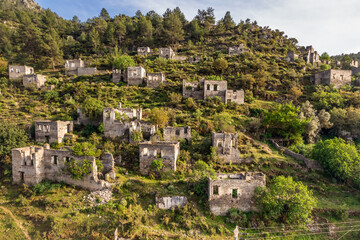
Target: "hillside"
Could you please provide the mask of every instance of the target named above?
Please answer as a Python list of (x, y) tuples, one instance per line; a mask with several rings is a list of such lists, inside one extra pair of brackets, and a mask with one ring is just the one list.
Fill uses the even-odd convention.
[[(342, 239), (357, 239), (360, 231), (357, 226), (360, 214), (359, 148), (360, 95), (358, 86), (346, 85), (338, 89), (333, 86), (313, 85), (312, 75), (328, 65), (308, 63), (301, 57), (302, 51), (296, 39), (287, 37), (284, 32), (260, 26), (249, 19), (235, 23), (229, 12), (216, 23), (213, 9), (200, 10), (193, 20), (187, 20), (179, 8), (167, 10), (162, 16), (152, 11), (146, 14), (138, 11), (134, 17), (119, 15), (111, 18), (104, 8), (98, 16), (83, 22), (77, 19), (65, 20), (49, 10), (43, 10), (33, 1), (5, 1), (0, 2), (0, 143), (0, 235), (10, 239), (26, 239), (28, 234), (31, 239), (112, 239), (116, 228), (121, 237), (133, 239), (232, 239), (235, 227), (239, 226), (249, 239), (263, 239), (270, 236), (279, 239), (324, 239), (339, 237), (347, 233)], [(28, 146), (48, 146), (35, 140), (35, 121), (51, 120), (76, 121), (80, 118), (78, 108), (95, 124), (75, 124), (72, 132), (74, 136), (61, 143), (51, 143), (51, 149), (70, 148), (78, 156), (90, 155), (95, 157), (98, 171), (104, 166), (99, 161), (101, 153), (111, 153), (115, 160), (115, 180), (99, 174), (99, 178), (112, 183), (111, 200), (104, 204), (99, 204), (107, 197), (101, 196), (89, 197), (90, 192), (71, 184), (46, 180), (33, 186), (13, 183), (12, 157), (11, 149)], [(163, 171), (163, 155), (157, 153), (148, 176), (142, 176), (139, 150), (142, 138), (135, 134), (126, 141), (120, 137), (112, 139), (104, 136), (103, 108), (116, 108), (120, 102), (123, 108), (142, 109), (142, 121), (159, 126), (150, 139), (152, 143), (164, 139), (166, 127), (191, 127), (191, 141), (180, 140), (180, 149), (175, 171)], [(215, 178), (217, 173), (239, 174), (245, 172), (260, 172), (266, 176), (266, 186), (263, 193), (257, 192), (257, 211), (232, 210), (224, 216), (217, 216), (210, 210), (208, 185), (209, 177)], [(203, 79), (213, 81), (217, 89), (222, 81), (227, 81), (228, 90), (244, 91), (244, 104), (225, 102), (219, 97), (204, 99), (187, 98), (183, 96), (183, 81), (195, 82)], [(137, 86), (128, 86), (128, 82), (112, 82), (113, 65), (124, 71), (129, 67), (141, 66), (147, 73), (164, 73), (166, 80), (156, 88), (148, 88), (143, 82)], [(34, 67), (36, 73), (46, 75), (47, 81), (42, 89), (24, 87), (23, 82), (9, 79), (9, 65), (26, 65)], [(236, 143), (230, 146), (239, 153), (240, 164), (225, 161), (219, 154), (212, 142), (212, 132), (234, 134)], [(79, 76), (65, 74), (65, 61), (82, 58), (87, 66), (98, 70), (95, 74)], [(156, 197), (185, 196), (188, 202), (183, 208), (168, 210), (156, 208)], [(162, 47), (171, 47), (180, 60), (158, 57)], [(302, 156), (294, 158), (275, 148), (272, 139)], [(230, 55), (228, 47), (243, 46), (243, 53)], [(146, 46), (151, 49), (151, 54), (139, 55), (136, 48)], [(305, 159), (317, 160), (322, 167), (312, 168)], [(114, 114), (118, 121), (130, 122), (129, 117)], [(73, 167), (73, 176), (79, 176), (84, 169)], [(301, 56), (293, 61), (287, 59), (290, 52)], [(239, 188), (235, 195), (248, 194)], [(207, 86), (200, 87), (200, 81), (197, 87), (204, 92)], [(270, 199), (271, 188), (276, 195)], [(61, 159), (52, 157), (53, 163)]]

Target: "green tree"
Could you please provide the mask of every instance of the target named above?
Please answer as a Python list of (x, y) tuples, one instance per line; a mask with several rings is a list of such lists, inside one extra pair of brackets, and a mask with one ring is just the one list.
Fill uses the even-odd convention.
[(99, 17), (105, 20), (106, 21), (110, 20), (110, 16), (108, 12), (105, 8), (102, 8), (101, 12), (100, 13)]
[(316, 199), (313, 195), (312, 191), (310, 190), (300, 182), (296, 182), (290, 177), (278, 176), (271, 181), (269, 188), (257, 188), (255, 192), (255, 198), (258, 206), (265, 220), (270, 220), (276, 222), (280, 222), (290, 224), (300, 224), (308, 222), (310, 219), (311, 213), (317, 203)]
[(222, 58), (219, 58), (215, 60), (213, 64), (213, 67), (217, 70), (223, 74), (226, 69), (228, 68), (228, 64), (227, 60)]
[(128, 68), (129, 67), (135, 66), (135, 61), (130, 56), (126, 55), (121, 55), (123, 56), (116, 57), (113, 61), (113, 67), (117, 69), (124, 70)]
[(150, 115), (151, 122), (157, 125), (161, 128), (162, 128), (169, 122), (169, 118), (168, 113), (165, 109), (161, 108), (154, 108), (151, 112), (151, 117)]
[(324, 62), (325, 61), (330, 61), (331, 59), (329, 55), (327, 55), (329, 54), (325, 52), (320, 56), (320, 60)]
[(226, 30), (230, 30), (234, 28), (235, 26), (235, 22), (233, 20), (229, 11), (228, 10), (225, 14), (225, 16), (220, 20), (220, 24), (223, 24)]
[(325, 170), (333, 176), (338, 179), (343, 181), (347, 180), (351, 181), (355, 183), (360, 187), (360, 155), (358, 151), (354, 145), (346, 143), (343, 139), (337, 138), (336, 138), (318, 142), (313, 148), (312, 155), (313, 159), (317, 160), (321, 163)]
[(0, 157), (4, 157), (6, 155), (10, 154), (12, 149), (26, 146), (26, 144), (28, 140), (28, 136), (26, 132), (24, 130), (19, 128), (15, 125), (6, 121), (0, 121)]
[(295, 106), (291, 103), (286, 104), (280, 104), (276, 106), (276, 107), (269, 111), (264, 111), (263, 125), (267, 130), (267, 135), (273, 137), (280, 137), (291, 140), (295, 142), (302, 142), (302, 135), (305, 131), (306, 126), (308, 121), (303, 119), (299, 119), (300, 108)]
[(103, 109), (103, 102), (97, 99), (91, 97), (87, 97), (89, 98), (86, 98), (82, 105), (82, 108), (81, 108), (84, 114), (88, 117), (92, 119), (97, 119), (100, 117), (101, 117)]
[(184, 40), (184, 35), (185, 35), (182, 22), (178, 15), (172, 12), (168, 16), (164, 17), (163, 26), (163, 39), (165, 43), (169, 43), (173, 44), (180, 41)]

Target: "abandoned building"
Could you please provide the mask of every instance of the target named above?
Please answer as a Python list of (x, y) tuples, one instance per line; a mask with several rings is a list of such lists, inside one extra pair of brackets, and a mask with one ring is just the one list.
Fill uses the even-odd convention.
[(75, 75), (79, 76), (84, 75), (92, 75), (97, 73), (97, 69), (93, 67), (86, 67), (85, 63), (83, 60), (79, 59), (77, 60), (66, 60), (65, 67), (65, 74), (68, 75)]
[(350, 67), (358, 68), (359, 66), (359, 64), (357, 60), (352, 60), (350, 63)]
[(148, 139), (156, 133), (157, 127), (148, 122), (142, 120), (142, 109), (121, 108), (121, 104), (120, 103), (118, 109), (110, 108), (103, 108), (103, 117), (104, 133), (105, 137), (110, 138), (117, 138), (115, 137), (126, 138), (129, 142), (133, 141), (131, 137), (134, 132), (141, 132), (144, 138)]
[(218, 133), (212, 132), (212, 146), (216, 148), (216, 152), (219, 157), (223, 159), (225, 163), (241, 163), (242, 160), (240, 158), (240, 153), (238, 149), (238, 135), (235, 133)]
[(240, 44), (239, 46), (233, 46), (228, 48), (229, 54), (231, 56), (242, 54), (242, 53), (247, 52), (250, 50), (245, 48), (244, 44)]
[(146, 55), (151, 54), (151, 50), (150, 47), (138, 47), (137, 50), (137, 54), (142, 56)]
[(25, 66), (26, 65), (21, 66), (17, 65), (9, 65), (9, 79), (14, 80), (20, 79), (21, 78), (25, 75), (29, 75), (34, 74), (34, 70), (33, 67)]
[(198, 100), (205, 100), (210, 97), (219, 97), (223, 103), (227, 104), (229, 102), (233, 102), (239, 104), (244, 104), (244, 90), (235, 90), (237, 91), (227, 89), (227, 81), (200, 80), (199, 82), (187, 82), (183, 79), (183, 97), (187, 98), (191, 97)]
[[(45, 147), (33, 146), (24, 147), (22, 148), (12, 149), (12, 165), (13, 181), (16, 183), (24, 183), (28, 185), (34, 185), (46, 179), (59, 182), (64, 182), (68, 184), (78, 186), (93, 191), (111, 187), (110, 183), (98, 179), (97, 167), (95, 158), (90, 156), (74, 156), (70, 150), (66, 149), (54, 150), (50, 149), (49, 144), (45, 144)], [(67, 162), (76, 161), (77, 164), (81, 164), (85, 160), (91, 161), (91, 173), (79, 180), (72, 178), (71, 174), (66, 171)]]
[(115, 161), (113, 155), (110, 153), (103, 153), (100, 158), (101, 161), (103, 165), (103, 168), (102, 173), (105, 177), (105, 179), (112, 178), (110, 179), (115, 179), (116, 176), (114, 168), (115, 164)]
[(159, 209), (170, 210), (170, 209), (179, 207), (180, 208), (184, 207), (187, 203), (187, 197), (183, 196), (177, 196), (161, 197), (157, 197), (157, 195), (155, 199), (156, 205)]
[(299, 56), (296, 54), (294, 53), (296, 52), (290, 51), (289, 50), (286, 60), (289, 62), (293, 62), (297, 59), (298, 59)]
[(350, 70), (342, 70), (328, 69), (330, 70), (323, 71), (315, 74), (314, 77), (314, 83), (317, 85), (323, 84), (328, 85), (333, 84), (335, 88), (339, 88), (347, 84), (351, 84), (351, 77), (352, 71)]
[(127, 82), (128, 86), (137, 86), (142, 84), (143, 83), (146, 76), (146, 71), (143, 67), (139, 66), (137, 67), (128, 67), (125, 81)]
[(209, 198), (209, 203), (210, 211), (214, 214), (220, 216), (226, 215), (228, 211), (232, 208), (239, 209), (246, 212), (251, 211), (257, 211), (254, 199), (254, 192), (257, 187), (266, 187), (266, 177), (263, 173), (257, 172), (243, 172), (245, 173), (233, 174), (217, 174), (217, 179), (213, 179), (209, 178), (208, 190)]
[(191, 128), (187, 126), (188, 127), (164, 127), (163, 130), (164, 140), (167, 141), (173, 141), (182, 139), (186, 139), (187, 141), (191, 141)]
[(140, 171), (142, 175), (148, 175), (151, 170), (151, 165), (153, 161), (158, 159), (162, 159), (164, 167), (162, 170), (167, 171), (176, 171), (176, 164), (178, 156), (180, 152), (180, 142), (173, 142), (167, 141), (165, 142), (141, 142), (139, 146), (139, 151)]
[(43, 121), (36, 121), (35, 124), (35, 141), (38, 142), (57, 143), (61, 143), (64, 141), (65, 137), (67, 134), (72, 132), (73, 130), (73, 122), (71, 121), (55, 121), (45, 120)]
[(316, 52), (312, 46), (308, 46), (306, 47), (301, 47), (300, 49), (301, 53), (301, 57), (303, 58), (306, 63), (309, 63), (313, 65), (319, 64), (321, 63), (320, 58), (320, 56), (317, 51)]
[(148, 73), (147, 75), (146, 82), (146, 86), (149, 88), (158, 88), (160, 85), (165, 83), (165, 74), (161, 72), (159, 73)]
[(167, 47), (165, 48), (159, 48), (159, 57), (167, 59), (173, 59), (175, 58), (175, 54), (173, 50), (171, 49), (173, 48)]
[(45, 76), (44, 75), (36, 74), (32, 74), (30, 75), (23, 75), (23, 86), (26, 88), (34, 88), (39, 89), (43, 87), (44, 87), (45, 83), (47, 80)]

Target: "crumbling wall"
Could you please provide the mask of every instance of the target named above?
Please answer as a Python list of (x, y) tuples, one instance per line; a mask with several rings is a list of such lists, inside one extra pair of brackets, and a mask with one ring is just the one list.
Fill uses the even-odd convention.
[(183, 86), (182, 88), (183, 92), (183, 96), (186, 98), (191, 98), (199, 100), (204, 100), (204, 95), (203, 82), (186, 82), (184, 79), (183, 82)]
[(146, 83), (148, 88), (157, 88), (161, 85), (159, 84), (163, 84), (165, 80), (165, 74), (161, 73), (148, 73), (147, 76)]
[(314, 160), (306, 158), (306, 157), (300, 154), (298, 154), (286, 148), (281, 146), (273, 140), (271, 140), (276, 149), (285, 154), (298, 160), (303, 161), (307, 168), (313, 170), (323, 171), (323, 168), (320, 163)]
[(187, 203), (187, 198), (183, 196), (171, 196), (167, 197), (156, 197), (155, 202), (156, 200), (156, 206), (161, 209), (168, 210), (174, 208), (180, 207), (180, 208), (184, 207)]
[(32, 67), (26, 66), (13, 65), (9, 65), (9, 79), (14, 80), (20, 79), (25, 75), (29, 75), (34, 74), (34, 69)]
[(165, 48), (159, 48), (159, 57), (169, 59), (174, 59), (175, 55), (174, 51), (169, 47)]
[(128, 67), (127, 70), (127, 79), (128, 86), (137, 86), (142, 84), (143, 83), (146, 76), (146, 72), (144, 68), (142, 67)]
[(224, 159), (225, 164), (226, 163), (240, 163), (244, 160), (240, 158), (240, 153), (238, 149), (238, 137), (236, 133), (217, 133), (213, 132), (212, 135), (212, 146), (216, 148), (216, 152), (219, 157)]
[(73, 122), (71, 121), (49, 121), (45, 120), (47, 121), (36, 121), (35, 124), (35, 141), (40, 142), (59, 143), (63, 142), (65, 138), (65, 134), (70, 133), (73, 131)]
[(151, 50), (150, 47), (138, 47), (137, 50), (137, 54), (142, 56), (145, 55), (151, 54)]
[(191, 128), (189, 127), (164, 127), (163, 132), (165, 142), (166, 141), (172, 141), (181, 139), (185, 139), (188, 141), (192, 140), (191, 139)]
[(77, 74), (78, 76), (85, 75), (92, 75), (97, 73), (97, 69), (94, 67), (86, 67), (82, 68), (78, 68), (77, 70)]
[(266, 177), (263, 173), (257, 172), (243, 172), (245, 173), (233, 174), (218, 174), (217, 179), (213, 179), (209, 178), (208, 192), (209, 194), (209, 202), (210, 210), (213, 214), (222, 216), (226, 215), (228, 211), (232, 208), (239, 209), (243, 211), (257, 211), (256, 206), (254, 198), (254, 192), (257, 187), (266, 187)]
[(234, 90), (226, 90), (225, 97), (225, 103), (227, 104), (229, 102), (233, 102), (237, 104), (244, 104), (244, 90), (240, 89), (242, 90), (232, 91)]
[(225, 98), (227, 87), (227, 81), (217, 81), (205, 80), (204, 83), (204, 100), (210, 97), (219, 97), (224, 104), (225, 102)]
[(45, 76), (43, 75), (37, 74), (34, 74), (30, 75), (23, 75), (23, 84), (25, 88), (34, 88), (39, 89), (44, 86), (45, 82), (47, 81)]
[(334, 88), (339, 88), (347, 84), (351, 84), (351, 77), (352, 71), (350, 70), (342, 70), (328, 69), (330, 70), (323, 71), (315, 74), (314, 79), (315, 77), (314, 82), (316, 85), (323, 84), (329, 85), (332, 84), (334, 85)]
[(140, 171), (142, 175), (148, 175), (151, 169), (151, 163), (155, 160), (159, 159), (163, 159), (164, 171), (176, 171), (176, 163), (178, 156), (180, 152), (180, 146), (179, 142), (142, 142), (139, 146), (139, 151)]

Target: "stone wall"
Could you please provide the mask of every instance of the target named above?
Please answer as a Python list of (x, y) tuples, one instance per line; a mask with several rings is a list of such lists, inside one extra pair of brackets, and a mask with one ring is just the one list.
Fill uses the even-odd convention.
[(257, 187), (266, 187), (266, 177), (263, 173), (257, 172), (243, 172), (245, 173), (233, 174), (218, 174), (216, 180), (209, 178), (208, 192), (209, 194), (209, 202), (210, 210), (213, 214), (222, 216), (226, 215), (228, 211), (232, 208), (239, 209), (243, 211), (257, 211), (254, 199), (254, 192)]
[(94, 67), (86, 67), (82, 68), (78, 68), (77, 70), (77, 74), (78, 76), (85, 75), (92, 75), (97, 73), (97, 69)]
[(205, 80), (204, 83), (204, 100), (205, 100), (210, 97), (219, 97), (224, 104), (225, 102), (225, 96), (227, 88), (227, 81), (219, 81)]
[(137, 50), (137, 54), (140, 55), (146, 55), (151, 54), (151, 50), (150, 47), (138, 47)]
[(227, 104), (229, 102), (233, 102), (237, 104), (244, 104), (244, 90), (239, 90), (235, 91), (231, 90), (226, 90), (225, 97), (225, 103)]
[(212, 146), (216, 148), (216, 152), (219, 157), (223, 159), (225, 163), (240, 163), (244, 160), (240, 158), (240, 153), (238, 149), (238, 136), (235, 132), (234, 134), (230, 133), (217, 133), (213, 132), (212, 135)]
[(176, 163), (178, 156), (180, 152), (180, 146), (179, 142), (142, 142), (139, 146), (139, 151), (140, 171), (142, 175), (148, 175), (150, 171), (151, 167), (151, 163), (155, 160), (159, 159), (163, 159), (164, 171), (170, 171), (168, 170), (176, 171)]
[(174, 59), (175, 55), (174, 51), (169, 47), (165, 48), (159, 48), (159, 57), (169, 59)]
[(58, 143), (62, 143), (65, 138), (65, 134), (70, 133), (73, 131), (73, 122), (71, 121), (51, 121), (45, 120), (47, 121), (36, 121), (35, 124), (35, 141), (39, 142)]
[(164, 127), (163, 132), (165, 142), (166, 141), (172, 141), (176, 140), (185, 139), (188, 141), (191, 141), (191, 128), (189, 127)]
[(9, 65), (9, 79), (14, 80), (20, 79), (25, 75), (29, 75), (34, 74), (34, 69), (32, 67), (26, 66), (13, 65)]
[(238, 45), (240, 46), (235, 46), (229, 47), (229, 55), (232, 56), (241, 54), (245, 52), (248, 52), (249, 50), (245, 48), (243, 44)]
[(183, 81), (183, 88), (182, 86), (183, 96), (186, 98), (191, 98), (199, 100), (204, 100), (204, 94), (203, 85), (203, 81), (198, 82), (186, 82), (184, 79)]
[(328, 85), (333, 84), (335, 88), (339, 88), (347, 84), (351, 84), (351, 77), (352, 71), (350, 70), (339, 70), (332, 69), (324, 71), (315, 74), (314, 79), (314, 83), (317, 85), (321, 84), (325, 84)]
[[(53, 181), (63, 182), (90, 190), (99, 190), (105, 188), (110, 188), (111, 186), (108, 182), (98, 179), (96, 162), (94, 157), (80, 157), (72, 155), (71, 151), (67, 150), (51, 150), (48, 144), (44, 147), (27, 147), (15, 149), (12, 150), (12, 161), (13, 181), (16, 183), (24, 183), (30, 185), (36, 184), (46, 179)], [(68, 161), (74, 160), (78, 162), (85, 160), (85, 159), (90, 160), (92, 164), (91, 173), (80, 180), (73, 179), (72, 176), (63, 170), (67, 164), (64, 164)]]
[(43, 75), (37, 74), (34, 74), (30, 75), (23, 75), (23, 84), (25, 88), (34, 88), (39, 89), (44, 86), (46, 81), (47, 81), (46, 77)]
[(161, 209), (167, 210), (178, 207), (182, 208), (183, 207), (187, 204), (187, 198), (183, 196), (170, 196), (168, 197), (156, 197), (155, 202), (156, 200), (156, 206)]
[(157, 88), (162, 84), (165, 82), (165, 74), (161, 73), (148, 73), (147, 75), (146, 84), (148, 88)]
[(306, 158), (306, 157), (300, 154), (298, 154), (286, 148), (281, 146), (273, 140), (271, 140), (271, 141), (277, 150), (278, 150), (289, 156), (301, 161), (303, 161), (307, 168), (313, 170), (323, 171), (323, 168), (320, 163), (314, 160)]
[(146, 72), (144, 68), (142, 67), (128, 67), (127, 70), (127, 75), (126, 80), (128, 84), (128, 86), (137, 86), (142, 84), (143, 83), (146, 76)]

